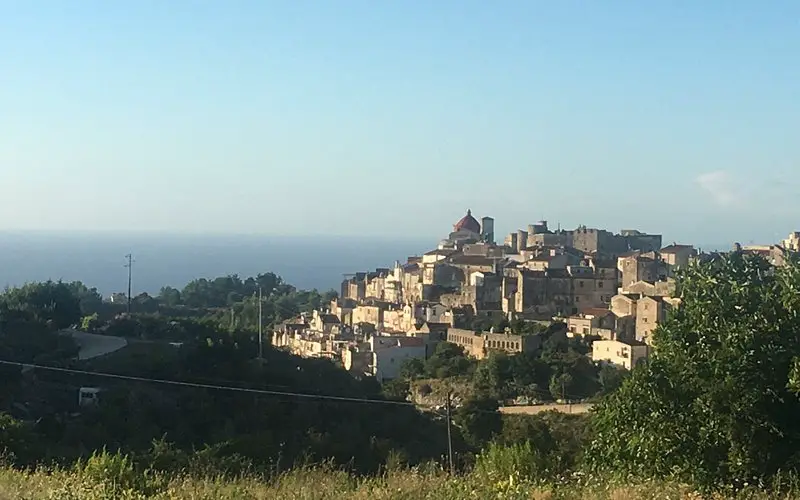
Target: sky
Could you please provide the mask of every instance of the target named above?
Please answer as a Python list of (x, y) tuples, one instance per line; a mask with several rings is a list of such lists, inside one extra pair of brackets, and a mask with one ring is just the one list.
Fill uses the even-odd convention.
[(793, 1), (618, 1), (328, 0), (126, 1), (0, 0), (0, 230), (156, 231), (178, 233), (250, 233), (284, 235), (355, 235), (382, 237), (443, 237), (466, 211), (494, 217), (500, 235), (541, 219), (566, 227), (636, 228), (682, 242), (775, 241), (800, 227), (800, 3)]

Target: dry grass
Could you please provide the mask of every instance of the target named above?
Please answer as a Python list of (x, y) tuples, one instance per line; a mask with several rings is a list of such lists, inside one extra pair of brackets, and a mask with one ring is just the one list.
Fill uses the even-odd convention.
[[(592, 487), (569, 484), (561, 486), (539, 486), (512, 479), (492, 482), (473, 474), (452, 478), (439, 471), (400, 470), (381, 477), (366, 479), (357, 479), (344, 472), (328, 469), (298, 469), (283, 475), (274, 481), (265, 482), (256, 478), (239, 478), (235, 479), (178, 477), (169, 480), (155, 476), (148, 479), (152, 491), (118, 489), (113, 481), (88, 477), (79, 472), (55, 471), (41, 471), (26, 473), (5, 468), (0, 470), (0, 500), (112, 500), (154, 499), (159, 500), (248, 500), (276, 499), (297, 500), (332, 500), (337, 499), (360, 500), (462, 500), (466, 499), (551, 500), (618, 500), (651, 499), (698, 500), (704, 498), (719, 500), (729, 497), (722, 495), (702, 496), (688, 487), (671, 483), (646, 483), (630, 486), (597, 485)], [(798, 495), (776, 495), (761, 491), (749, 491), (735, 496), (742, 499), (763, 500), (777, 498), (800, 498)]]

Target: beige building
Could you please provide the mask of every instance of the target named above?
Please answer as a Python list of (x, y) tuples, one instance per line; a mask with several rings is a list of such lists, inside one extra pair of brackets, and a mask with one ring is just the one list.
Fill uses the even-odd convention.
[(639, 342), (625, 342), (617, 340), (599, 340), (592, 343), (592, 359), (594, 362), (607, 363), (624, 368), (629, 370), (647, 360), (649, 353), (649, 348), (646, 344)]
[(333, 299), (329, 305), (330, 313), (338, 317), (342, 325), (352, 326), (352, 312), (357, 305), (354, 300), (345, 298), (346, 299)]
[(565, 269), (570, 262), (569, 255), (561, 253), (563, 254), (545, 254), (533, 256), (524, 262), (523, 266), (533, 271), (545, 271), (548, 269)]
[(274, 331), (272, 339), (272, 345), (277, 348), (289, 351), (293, 354), (303, 357), (322, 357), (335, 360), (341, 359), (341, 351), (347, 342), (338, 341), (326, 336)]
[(616, 317), (609, 309), (593, 308), (582, 310), (579, 314), (567, 318), (567, 337), (582, 336), (594, 336), (606, 339), (613, 339), (616, 327)]
[(636, 316), (637, 301), (634, 297), (627, 295), (619, 294), (612, 297), (610, 310), (618, 317), (632, 316)]
[(527, 353), (534, 352), (541, 347), (541, 340), (539, 336), (533, 335), (517, 335), (509, 333), (479, 333), (469, 330), (450, 328), (447, 334), (447, 341), (463, 348), (467, 354), (478, 359), (484, 359), (491, 350), (503, 351), (509, 354)]
[(800, 232), (791, 232), (787, 239), (783, 240), (782, 245), (784, 249), (795, 252), (800, 252)]
[(374, 325), (378, 328), (382, 327), (384, 320), (384, 311), (388, 308), (381, 304), (379, 305), (359, 305), (353, 309), (352, 314), (353, 326), (362, 323), (368, 323)]
[(309, 326), (312, 331), (322, 333), (328, 335), (340, 333), (341, 327), (341, 322), (339, 317), (334, 314), (325, 313), (321, 313), (317, 310), (314, 310)]
[(694, 247), (690, 245), (685, 245), (674, 244), (660, 250), (660, 255), (662, 260), (668, 267), (667, 268), (672, 276), (674, 274), (675, 270), (686, 267), (697, 258), (698, 253)]
[(648, 343), (652, 342), (652, 334), (659, 324), (663, 323), (666, 318), (668, 313), (679, 305), (681, 300), (667, 297), (642, 297), (637, 301), (636, 322), (636, 340)]
[(627, 293), (628, 287), (634, 283), (641, 281), (654, 282), (666, 277), (666, 269), (658, 254), (654, 252), (643, 253), (639, 252), (633, 252), (619, 257), (617, 260), (617, 267), (619, 272), (620, 288), (619, 293)]
[(784, 247), (776, 245), (751, 245), (742, 247), (742, 250), (746, 253), (754, 254), (763, 256), (772, 266), (783, 266), (786, 262), (786, 250)]
[(447, 332), (447, 342), (457, 345), (463, 349), (467, 355), (480, 359), (481, 359), (485, 356), (483, 336), (471, 330), (451, 328)]
[(642, 297), (644, 296), (657, 297), (669, 297), (674, 295), (676, 290), (676, 282), (674, 278), (669, 278), (653, 282), (643, 281), (639, 281), (631, 284), (625, 289), (624, 293), (630, 295)]

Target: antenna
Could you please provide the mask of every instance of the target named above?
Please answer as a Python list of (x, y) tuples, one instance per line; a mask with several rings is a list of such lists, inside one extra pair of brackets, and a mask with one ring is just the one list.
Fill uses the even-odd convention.
[(263, 336), (262, 332), (263, 318), (262, 305), (263, 307), (262, 289), (259, 285), (258, 294), (259, 305), (258, 310), (258, 319), (259, 323), (258, 328), (258, 333), (259, 337), (258, 344), (259, 353), (258, 355), (259, 361), (263, 361)]

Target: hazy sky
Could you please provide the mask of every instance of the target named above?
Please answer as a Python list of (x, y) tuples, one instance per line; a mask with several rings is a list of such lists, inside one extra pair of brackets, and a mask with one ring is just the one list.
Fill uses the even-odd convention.
[(286, 0), (0, 1), (0, 229), (41, 229), (219, 231), (285, 234), (355, 234), (443, 237), (466, 209), (496, 217), (499, 234), (542, 218), (566, 227), (582, 224), (617, 229), (635, 227), (674, 239), (705, 243), (782, 237), (800, 225), (800, 1), (492, 1)]

